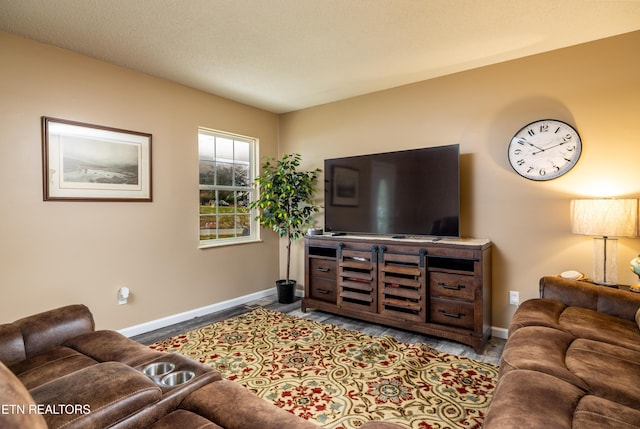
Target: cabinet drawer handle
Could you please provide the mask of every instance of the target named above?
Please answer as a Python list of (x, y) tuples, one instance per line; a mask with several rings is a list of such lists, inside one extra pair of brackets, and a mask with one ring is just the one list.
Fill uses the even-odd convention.
[(447, 285), (446, 283), (442, 282), (438, 282), (438, 286), (440, 286), (444, 288), (444, 289), (453, 290), (460, 290), (465, 288), (465, 285), (457, 284), (459, 285)]
[(321, 289), (316, 289), (316, 292), (320, 294), (329, 294), (330, 292), (329, 290)]
[(447, 312), (447, 311), (440, 309), (439, 308), (438, 312), (447, 317), (456, 318), (460, 318), (464, 316), (464, 313), (455, 313), (457, 314)]
[(331, 268), (327, 268), (320, 267), (316, 268), (317, 270), (317, 271), (325, 273), (331, 272)]

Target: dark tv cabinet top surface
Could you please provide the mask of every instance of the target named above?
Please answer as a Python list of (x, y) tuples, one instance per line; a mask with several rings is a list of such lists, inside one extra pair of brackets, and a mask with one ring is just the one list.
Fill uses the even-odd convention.
[(483, 238), (462, 238), (440, 237), (419, 236), (405, 235), (400, 236), (396, 235), (358, 234), (343, 233), (335, 234), (328, 233), (321, 235), (307, 235), (306, 237), (310, 239), (325, 239), (329, 241), (352, 240), (367, 242), (391, 242), (395, 244), (420, 245), (436, 244), (441, 245), (470, 246), (482, 247), (491, 245), (491, 240)]

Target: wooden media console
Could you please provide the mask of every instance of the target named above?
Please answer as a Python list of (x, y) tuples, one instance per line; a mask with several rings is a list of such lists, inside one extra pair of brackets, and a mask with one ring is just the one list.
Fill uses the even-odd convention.
[(472, 346), (480, 354), (490, 334), (491, 320), (491, 242), (483, 239), (400, 239), (372, 236), (348, 236), (305, 236), (305, 296), (302, 300), (302, 312), (311, 308), (448, 339)]

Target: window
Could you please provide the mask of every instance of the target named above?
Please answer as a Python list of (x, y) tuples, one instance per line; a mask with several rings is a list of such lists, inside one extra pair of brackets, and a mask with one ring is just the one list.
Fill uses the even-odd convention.
[(254, 219), (256, 214), (248, 207), (254, 196), (253, 184), (255, 167), (256, 140), (231, 134), (200, 128), (199, 133), (199, 195), (200, 207), (199, 214), (200, 236), (200, 246), (203, 247), (257, 240), (258, 228)]

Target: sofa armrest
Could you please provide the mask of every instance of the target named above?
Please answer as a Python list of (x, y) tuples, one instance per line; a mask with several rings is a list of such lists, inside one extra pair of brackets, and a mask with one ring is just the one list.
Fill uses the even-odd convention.
[(582, 281), (570, 280), (554, 276), (547, 276), (540, 279), (540, 297), (562, 302), (568, 306), (574, 306), (588, 309), (596, 311), (629, 320), (635, 321), (636, 313), (640, 307), (640, 295), (619, 289), (596, 285)]
[(0, 361), (6, 365), (11, 366), (26, 359), (25, 349), (22, 334), (19, 327), (14, 324), (9, 323), (0, 325)]
[(145, 408), (160, 401), (162, 397), (162, 391), (154, 382), (140, 372), (123, 364), (116, 362), (104, 362), (79, 370), (46, 383), (31, 390), (31, 394), (36, 403), (42, 407), (48, 427), (82, 428), (106, 428), (125, 419), (131, 418)]
[(7, 428), (47, 429), (47, 426), (42, 415), (30, 412), (36, 404), (26, 388), (19, 380), (5, 365), (0, 362), (0, 406), (3, 407), (0, 414), (0, 428)]
[(52, 347), (61, 345), (66, 341), (81, 334), (95, 330), (94, 319), (89, 309), (83, 305), (69, 305), (33, 315), (18, 320), (13, 323), (19, 328), (22, 334), (26, 357), (28, 358)]

